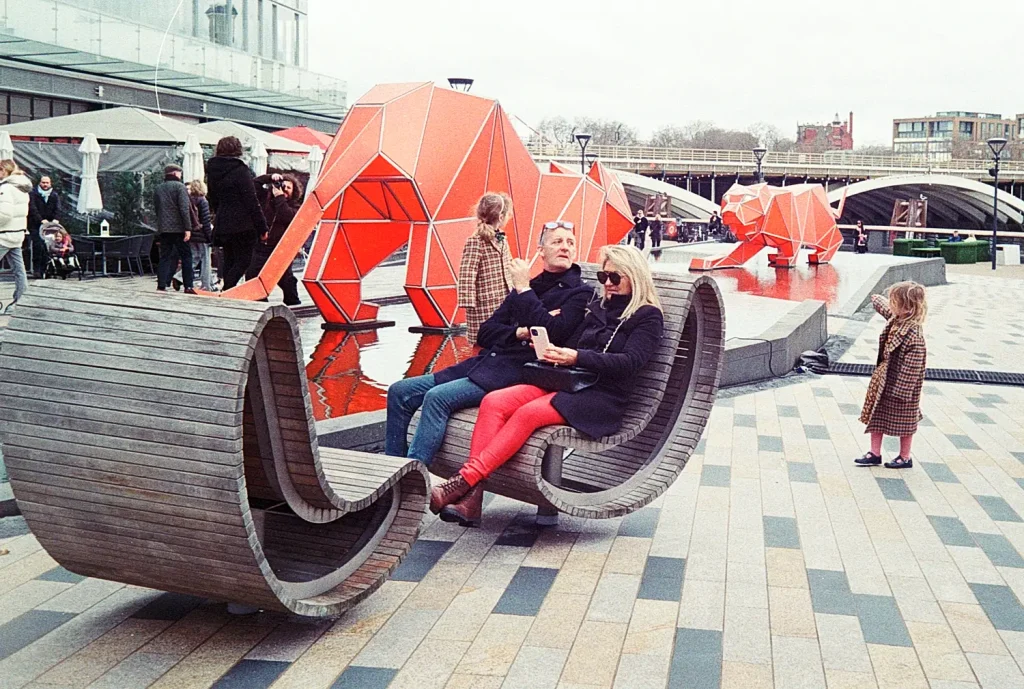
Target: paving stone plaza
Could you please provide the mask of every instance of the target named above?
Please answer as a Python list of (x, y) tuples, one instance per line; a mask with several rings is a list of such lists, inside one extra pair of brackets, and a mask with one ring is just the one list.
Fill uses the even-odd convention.
[[(412, 554), (376, 594), (337, 620), (319, 621), (268, 613), (235, 616), (219, 603), (76, 576), (56, 565), (17, 517), (0, 522), (0, 636), (0, 688), (359, 688), (462, 689), (625, 688), (994, 689), (1024, 686), (1024, 388), (927, 382), (923, 399), (925, 421), (915, 440), (913, 470), (853, 467), (852, 458), (866, 450), (859, 414), (868, 379), (803, 374), (759, 386), (721, 391), (702, 443), (678, 481), (655, 503), (621, 520), (585, 521), (563, 516), (557, 528), (537, 529), (531, 507), (500, 497), (487, 502), (482, 529), (466, 530), (428, 517)], [(1010, 269), (970, 274), (949, 267), (949, 285), (927, 289), (932, 309), (926, 328), (930, 367), (1024, 372), (1023, 280)], [(842, 362), (872, 363), (882, 319), (830, 319), (829, 330), (848, 343)]]

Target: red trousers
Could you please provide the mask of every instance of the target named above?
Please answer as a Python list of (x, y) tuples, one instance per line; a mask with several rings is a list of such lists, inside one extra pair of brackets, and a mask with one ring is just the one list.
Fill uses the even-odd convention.
[(469, 459), (459, 472), (470, 485), (476, 485), (514, 455), (525, 443), (534, 430), (547, 425), (566, 424), (565, 418), (550, 404), (555, 394), (531, 385), (519, 385), (487, 393), (482, 402), (471, 442)]

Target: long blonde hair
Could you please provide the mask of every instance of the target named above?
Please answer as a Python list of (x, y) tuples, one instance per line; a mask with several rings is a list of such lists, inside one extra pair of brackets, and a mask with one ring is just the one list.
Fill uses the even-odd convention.
[(477, 204), (474, 212), (478, 222), (475, 235), (487, 240), (493, 240), (497, 232), (505, 225), (512, 213), (512, 200), (505, 192), (488, 192), (481, 197)]
[(888, 291), (888, 296), (895, 312), (900, 312), (896, 317), (898, 321), (911, 322), (923, 326), (928, 310), (925, 289), (923, 285), (913, 281), (904, 281), (892, 285)]
[(9, 177), (16, 174), (23, 174), (14, 160), (9, 159), (0, 160), (0, 173), (3, 173), (1, 179)]
[(649, 264), (643, 254), (635, 246), (615, 245), (605, 245), (600, 250), (600, 257), (602, 266), (609, 261), (615, 264), (624, 275), (630, 279), (632, 291), (631, 299), (620, 318), (625, 321), (645, 305), (650, 305), (662, 311), (659, 298), (653, 280)]
[(197, 179), (188, 183), (188, 192), (191, 194), (205, 197), (208, 192), (207, 186), (203, 180)]

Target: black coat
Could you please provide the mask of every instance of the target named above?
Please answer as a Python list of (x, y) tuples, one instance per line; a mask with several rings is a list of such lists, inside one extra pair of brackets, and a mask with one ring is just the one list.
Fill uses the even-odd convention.
[[(434, 374), (436, 383), (441, 384), (466, 377), (485, 390), (491, 391), (522, 383), (521, 370), (523, 364), (536, 358), (535, 350), (528, 344), (515, 338), (517, 327), (546, 327), (551, 343), (560, 344), (566, 343), (583, 319), (586, 307), (594, 292), (581, 281), (579, 266), (574, 264), (568, 271), (559, 274), (545, 272), (530, 281), (531, 289), (522, 293), (512, 291), (493, 315), (480, 326), (477, 341), (484, 349), (476, 356)], [(550, 311), (561, 309), (559, 316), (551, 316)]]
[(59, 216), (61, 208), (60, 198), (56, 191), (51, 191), (48, 199), (44, 200), (43, 196), (39, 193), (38, 189), (33, 189), (30, 193), (29, 216), (29, 231), (38, 231), (40, 226), (44, 220), (50, 220), (59, 221)]
[(215, 216), (215, 232), (218, 237), (232, 235), (249, 234), (254, 242), (269, 230), (258, 200), (252, 173), (240, 158), (219, 156), (211, 159), (207, 166), (209, 205)]
[(210, 207), (206, 197), (199, 195), (190, 195), (190, 201), (196, 209), (200, 223), (200, 230), (193, 230), (190, 240), (191, 243), (198, 243), (209, 244), (212, 240), (212, 224)]
[(663, 222), (656, 219), (651, 221), (649, 225), (650, 233), (652, 237), (660, 237), (663, 231)]
[(182, 234), (193, 231), (191, 211), (191, 202), (185, 186), (181, 181), (172, 178), (166, 180), (156, 187), (154, 194), (154, 209), (156, 217), (156, 226), (159, 233)]
[(624, 410), (636, 383), (638, 373), (644, 368), (663, 336), (663, 313), (656, 307), (645, 305), (623, 323), (604, 353), (605, 347), (619, 322), (619, 317), (629, 302), (630, 296), (614, 296), (602, 307), (599, 297), (590, 303), (586, 317), (565, 345), (578, 351), (577, 367), (597, 372), (600, 377), (595, 385), (574, 393), (558, 392), (551, 403), (571, 426), (594, 439), (616, 433), (621, 425)]
[(284, 195), (274, 196), (270, 187), (272, 183), (271, 175), (258, 176), (254, 181), (262, 209), (269, 228), (268, 238), (264, 243), (270, 248), (276, 247), (298, 210), (298, 204), (295, 204)]

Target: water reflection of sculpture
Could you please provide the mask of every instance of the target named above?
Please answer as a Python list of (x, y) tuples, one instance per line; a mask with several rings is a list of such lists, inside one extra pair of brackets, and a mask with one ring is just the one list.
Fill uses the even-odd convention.
[(361, 280), (380, 262), (407, 242), (409, 247), (405, 288), (424, 326), (443, 328), (463, 322), (464, 314), (457, 308), (456, 274), (465, 240), (475, 229), (471, 206), (486, 191), (504, 191), (511, 196), (516, 210), (506, 230), (513, 257), (529, 257), (542, 221), (561, 218), (575, 223), (580, 256), (594, 260), (597, 247), (619, 241), (631, 227), (629, 207), (621, 183), (598, 162), (587, 176), (555, 164), (542, 173), (520, 140), (501, 106), (495, 101), (424, 84), (386, 84), (375, 87), (352, 107), (325, 156), (320, 178), (258, 278), (222, 294), (247, 300), (266, 297), (314, 228), (317, 232), (303, 282), (326, 321), (337, 324), (371, 323), (377, 319), (378, 306), (361, 300)]
[(840, 277), (833, 265), (822, 264), (799, 267), (794, 270), (777, 268), (757, 269), (753, 271), (747, 268), (728, 273), (727, 278), (733, 278), (737, 281), (736, 292), (799, 302), (809, 299), (823, 301), (831, 306), (835, 304)]
[(739, 242), (728, 255), (711, 258), (694, 258), (690, 266), (692, 270), (708, 270), (741, 266), (756, 255), (766, 246), (776, 248), (778, 252), (768, 255), (769, 264), (781, 268), (793, 267), (802, 246), (813, 250), (809, 258), (811, 264), (828, 263), (842, 244), (843, 238), (837, 224), (845, 203), (845, 196), (838, 210), (832, 208), (822, 186), (809, 184), (776, 187), (761, 183), (751, 186), (734, 184), (722, 198), (722, 220), (736, 236)]
[[(385, 410), (387, 384), (376, 381), (364, 375), (360, 361), (362, 349), (376, 345), (378, 340), (376, 330), (351, 333), (336, 331), (325, 331), (305, 368), (315, 417), (318, 421), (361, 412)], [(423, 375), (458, 363), (472, 356), (472, 348), (462, 335), (427, 334), (420, 337), (403, 378)]]

